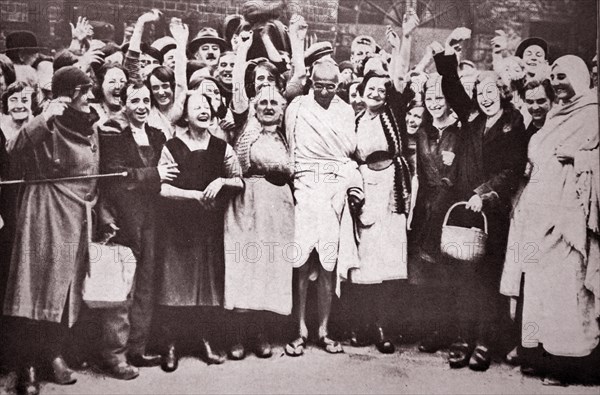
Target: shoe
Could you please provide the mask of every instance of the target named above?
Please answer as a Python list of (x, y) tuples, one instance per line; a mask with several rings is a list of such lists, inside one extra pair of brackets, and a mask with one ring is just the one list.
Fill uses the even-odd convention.
[(37, 377), (36, 369), (32, 366), (30, 366), (20, 372), (19, 371), (18, 381), (16, 386), (17, 394), (22, 395), (38, 395), (40, 392), (40, 386)]
[(51, 363), (52, 373), (52, 379), (56, 384), (63, 385), (70, 385), (76, 383), (77, 379), (74, 371), (69, 368), (64, 360), (61, 356), (57, 356)]
[(245, 358), (245, 351), (244, 347), (241, 343), (237, 343), (228, 350), (228, 358), (231, 360), (237, 361), (242, 360)]
[(210, 344), (207, 340), (203, 339), (202, 338), (201, 343), (203, 351), (203, 358), (207, 364), (211, 365), (212, 364), (221, 364), (225, 362), (225, 358), (224, 356), (214, 352)]
[(376, 325), (375, 330), (375, 343), (376, 347), (379, 351), (384, 354), (391, 354), (395, 352), (395, 346), (391, 341), (386, 338), (382, 327)]
[(139, 369), (136, 367), (131, 365), (127, 362), (123, 361), (116, 365), (109, 366), (104, 369), (107, 374), (116, 379), (123, 380), (131, 380), (137, 378), (139, 375)]
[(523, 364), (520, 367), (520, 373), (526, 376), (538, 376), (542, 374), (534, 367), (529, 365)]
[(166, 353), (162, 356), (161, 367), (163, 371), (168, 373), (173, 372), (178, 368), (179, 361), (174, 344), (169, 344)]
[(479, 344), (474, 350), (469, 361), (469, 369), (476, 371), (486, 371), (489, 367), (491, 362), (491, 358), (489, 350), (486, 346)]
[(364, 347), (368, 346), (370, 342), (368, 340), (364, 334), (364, 333), (358, 330), (353, 330), (350, 334), (350, 345), (353, 347)]
[(434, 353), (444, 347), (445, 345), (437, 331), (435, 331), (428, 336), (423, 340), (421, 342), (419, 346), (418, 345), (418, 350), (425, 353)]
[(272, 356), (272, 349), (270, 344), (265, 340), (261, 337), (259, 335), (259, 337), (256, 341), (255, 347), (254, 348), (254, 352), (257, 357), (260, 358), (264, 359), (269, 358)]
[(472, 347), (467, 343), (461, 340), (451, 345), (449, 351), (449, 356), (448, 361), (451, 368), (456, 369), (466, 367), (469, 363), (469, 359), (471, 355), (472, 351)]
[(521, 362), (518, 352), (518, 347), (514, 347), (505, 357), (505, 361), (510, 365), (514, 366), (518, 366), (522, 363)]
[(161, 355), (139, 354), (128, 354), (127, 359), (130, 364), (136, 367), (153, 367), (161, 365)]
[(548, 375), (542, 379), (542, 385), (547, 386), (556, 386), (567, 387), (568, 383), (564, 380), (556, 376), (552, 375)]

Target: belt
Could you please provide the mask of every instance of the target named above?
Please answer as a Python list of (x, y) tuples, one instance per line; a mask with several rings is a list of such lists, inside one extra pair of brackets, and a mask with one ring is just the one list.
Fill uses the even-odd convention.
[(251, 174), (246, 174), (245, 178), (263, 178), (267, 181), (274, 185), (279, 186), (283, 186), (287, 184), (290, 180), (290, 177), (279, 173), (265, 175), (263, 174)]
[(370, 170), (377, 171), (381, 171), (386, 169), (392, 165), (394, 157), (393, 155), (386, 151), (377, 151), (372, 153), (367, 157), (365, 161), (359, 161), (359, 165), (366, 165)]

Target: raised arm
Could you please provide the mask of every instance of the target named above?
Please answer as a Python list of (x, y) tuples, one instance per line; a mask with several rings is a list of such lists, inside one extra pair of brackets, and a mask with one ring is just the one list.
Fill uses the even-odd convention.
[(492, 60), (493, 68), (495, 71), (499, 71), (503, 68), (501, 65), (504, 59), (509, 54), (507, 53), (508, 39), (506, 33), (502, 30), (495, 30), (496, 36), (491, 40), (492, 50)]
[(88, 39), (93, 36), (93, 27), (89, 23), (86, 17), (79, 16), (77, 22), (75, 26), (71, 23), (70, 23), (72, 38), (70, 45), (68, 49), (72, 52), (79, 55), (84, 53), (87, 45), (89, 47), (88, 43)]
[(175, 77), (175, 88), (173, 105), (168, 115), (171, 122), (174, 123), (178, 121), (182, 115), (187, 92), (187, 85), (186, 70), (187, 66), (186, 47), (189, 36), (188, 26), (177, 19), (173, 19), (170, 25), (170, 30), (177, 44), (175, 55), (175, 67), (174, 71)]
[(130, 81), (138, 84), (143, 82), (142, 80), (140, 66), (140, 60), (142, 37), (146, 23), (158, 21), (160, 16), (160, 11), (153, 9), (154, 10), (142, 14), (138, 19), (136, 23), (129, 43), (129, 47), (124, 60), (124, 67), (128, 72)]
[(273, 43), (269, 35), (267, 27), (266, 26), (261, 29), (260, 33), (260, 37), (266, 50), (267, 56), (272, 63), (276, 65), (280, 65), (285, 62), (283, 58)]
[(463, 87), (458, 74), (458, 61), (454, 50), (451, 46), (447, 45), (445, 49), (439, 43), (435, 42), (431, 44), (432, 51), (434, 51), (434, 59), (438, 73), (442, 76), (442, 91), (449, 105), (455, 112), (461, 122), (465, 125), (468, 123), (472, 106), (470, 97), (467, 94)]
[(292, 73), (286, 87), (285, 97), (288, 102), (298, 95), (302, 94), (303, 89), (307, 77), (304, 56), (305, 40), (307, 32), (308, 26), (304, 18), (299, 15), (293, 15), (290, 20), (289, 34), (292, 53), (291, 55)]
[(233, 90), (233, 97), (231, 103), (233, 112), (240, 114), (244, 113), (248, 110), (249, 104), (249, 99), (246, 95), (245, 86), (245, 75), (247, 67), (247, 55), (253, 41), (253, 31), (249, 32), (240, 32), (240, 38), (236, 54), (236, 61), (232, 72)]
[(398, 83), (397, 89), (401, 92), (405, 86), (405, 78), (409, 70), (413, 33), (418, 26), (420, 21), (415, 11), (410, 10), (404, 15), (403, 26), (403, 36), (402, 43), (398, 51), (397, 56), (393, 56), (392, 59), (396, 58), (396, 63), (392, 69), (393, 76), (395, 85)]
[(430, 46), (428, 45), (426, 48), (423, 56), (419, 62), (414, 68), (414, 71), (418, 73), (424, 73), (427, 68), (433, 61), (433, 54)]

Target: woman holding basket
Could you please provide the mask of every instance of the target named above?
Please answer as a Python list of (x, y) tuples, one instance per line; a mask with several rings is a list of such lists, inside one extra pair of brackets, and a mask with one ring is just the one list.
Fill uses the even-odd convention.
[[(489, 233), (483, 257), (478, 260), (455, 262), (456, 270), (452, 271), (454, 278), (459, 340), (450, 346), (449, 364), (453, 368), (460, 368), (468, 365), (472, 370), (485, 371), (491, 363), (490, 344), (494, 339), (493, 329), (499, 322), (496, 312), (503, 311), (498, 290), (506, 249), (512, 198), (517, 190), (520, 175), (524, 173), (527, 146), (523, 139), (525, 129), (521, 115), (513, 106), (499, 75), (494, 72), (481, 72), (475, 83), (472, 102), (461, 83), (457, 71), (457, 59), (453, 48), (448, 44), (445, 49), (437, 42), (432, 47), (437, 69), (442, 76), (442, 91), (463, 125), (457, 143), (457, 171), (455, 187), (457, 199), (468, 201), (464, 206), (471, 211), (456, 209), (456, 214), (461, 214), (458, 225), (468, 228), (481, 225), (480, 212), (483, 211), (489, 222)], [(474, 246), (464, 243), (457, 248), (468, 249)], [(471, 114), (472, 107), (477, 109), (476, 114)]]

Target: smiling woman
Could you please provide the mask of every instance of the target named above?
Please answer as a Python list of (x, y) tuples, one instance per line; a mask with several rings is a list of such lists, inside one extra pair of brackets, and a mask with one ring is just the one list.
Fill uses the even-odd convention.
[(20, 128), (34, 115), (38, 113), (37, 96), (34, 88), (25, 82), (15, 82), (9, 86), (7, 90), (2, 95), (2, 115), (0, 119), (0, 128), (5, 137), (8, 150), (10, 153), (10, 148)]
[(211, 322), (216, 307), (222, 305), (224, 268), (223, 221), (225, 206), (231, 195), (243, 188), (238, 160), (233, 148), (223, 140), (210, 135), (209, 128), (215, 115), (210, 98), (196, 89), (186, 98), (184, 118), (188, 120), (188, 128), (166, 143), (160, 161), (161, 165), (177, 165), (181, 172), (176, 179), (163, 182), (161, 186), (162, 205), (161, 210), (161, 258), (159, 262), (159, 277), (158, 303), (164, 307), (165, 321), (162, 330), (164, 351), (163, 370), (171, 372), (178, 368), (178, 359), (175, 344), (179, 322), (190, 322), (190, 313), (199, 313), (196, 317), (198, 327), (194, 327), (194, 333), (198, 333), (205, 360), (210, 364), (224, 362), (222, 356), (213, 352), (208, 339), (216, 334), (207, 332), (209, 327), (199, 324)]
[[(456, 159), (457, 175), (455, 183), (454, 201), (468, 200), (467, 208), (476, 213), (484, 211), (489, 223), (489, 229), (485, 256), (476, 265), (459, 263), (451, 273), (453, 283), (462, 285), (455, 292), (460, 340), (451, 345), (449, 362), (451, 367), (457, 368), (468, 366), (473, 370), (488, 370), (491, 360), (491, 347), (495, 328), (504, 322), (498, 312), (506, 311), (505, 300), (500, 298), (497, 291), (503, 264), (512, 199), (516, 191), (519, 180), (525, 169), (527, 146), (525, 139), (526, 134), (522, 116), (514, 107), (497, 72), (482, 72), (476, 80), (473, 101), (466, 93), (457, 74), (457, 59), (452, 48), (447, 48), (434, 56), (437, 69), (443, 79), (442, 90), (451, 107), (456, 113), (462, 125), (458, 142), (460, 151)], [(479, 218), (465, 210), (460, 225), (470, 227), (478, 223)], [(477, 111), (472, 113), (475, 103)]]

